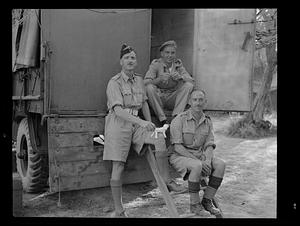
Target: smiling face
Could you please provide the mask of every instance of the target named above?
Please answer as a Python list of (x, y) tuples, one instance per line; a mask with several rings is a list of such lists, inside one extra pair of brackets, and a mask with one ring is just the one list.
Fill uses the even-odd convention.
[(176, 57), (176, 48), (173, 46), (166, 46), (161, 52), (161, 56), (164, 61), (164, 62), (168, 63), (172, 63)]
[(124, 55), (122, 57), (120, 60), (120, 63), (122, 67), (122, 70), (127, 71), (133, 71), (137, 65), (137, 61), (136, 54), (134, 51), (131, 51), (131, 52)]
[(201, 112), (204, 108), (207, 102), (205, 95), (201, 90), (196, 90), (191, 93), (190, 101), (191, 109), (196, 112)]

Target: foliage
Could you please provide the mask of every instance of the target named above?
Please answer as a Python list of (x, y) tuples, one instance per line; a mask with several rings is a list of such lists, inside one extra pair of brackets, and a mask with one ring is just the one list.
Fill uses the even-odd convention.
[(272, 123), (268, 120), (262, 120), (258, 122), (251, 121), (245, 116), (240, 118), (236, 119), (232, 119), (231, 123), (227, 129), (227, 135), (234, 137), (247, 138), (259, 138), (264, 137), (273, 136), (277, 134), (277, 126), (272, 125)]
[(257, 9), (256, 20), (256, 38), (255, 36), (256, 49), (260, 49), (265, 47), (269, 45), (277, 44), (277, 9)]

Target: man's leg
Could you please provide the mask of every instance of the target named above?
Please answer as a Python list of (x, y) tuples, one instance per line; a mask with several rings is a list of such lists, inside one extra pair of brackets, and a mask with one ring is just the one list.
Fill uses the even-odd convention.
[(124, 168), (124, 162), (116, 161), (112, 161), (112, 172), (110, 182), (111, 190), (114, 203), (115, 211), (113, 214), (114, 217), (127, 217), (126, 213), (124, 210), (122, 200), (122, 182), (121, 178)]
[(210, 215), (204, 208), (200, 202), (200, 198), (199, 194), (200, 188), (200, 181), (201, 177), (202, 165), (201, 161), (190, 159), (190, 163), (187, 166), (190, 172), (188, 179), (188, 183), (190, 198), (190, 211), (198, 215), (204, 216), (208, 216)]
[(213, 172), (212, 173), (209, 177), (209, 182), (207, 187), (205, 190), (202, 201), (202, 204), (206, 210), (215, 215), (220, 214), (220, 210), (213, 205), (212, 200), (214, 197), (223, 179), (225, 171), (225, 163), (226, 162), (221, 159), (217, 158), (213, 158), (212, 163)]
[(189, 96), (192, 91), (194, 86), (192, 83), (188, 82), (181, 82), (183, 83), (178, 86), (178, 89), (171, 94), (166, 101), (167, 102), (175, 105), (172, 113), (173, 118), (174, 117), (178, 114), (184, 111), (186, 106), (187, 105)]
[(210, 216), (210, 213), (206, 211), (200, 202), (200, 198), (199, 194), (200, 188), (200, 181), (202, 168), (202, 164), (200, 160), (196, 160), (191, 158), (189, 158), (182, 156), (178, 156), (177, 154), (173, 154), (170, 158), (170, 162), (173, 167), (180, 173), (182, 177), (187, 178), (188, 178), (188, 188), (190, 199), (190, 212), (202, 216)]
[(171, 176), (169, 170), (168, 154), (165, 141), (163, 134), (159, 133), (157, 138), (155, 138), (154, 134), (152, 137), (152, 132), (146, 131), (144, 128), (138, 127), (137, 128), (133, 135), (133, 139), (134, 149), (136, 150), (138, 154), (143, 154), (141, 153), (140, 153), (144, 144), (151, 144), (155, 146), (155, 155), (157, 163), (158, 169), (161, 175), (169, 190), (169, 191), (182, 192), (186, 190), (183, 186), (179, 185), (173, 180), (172, 181)]
[(166, 117), (163, 110), (163, 104), (161, 99), (158, 93), (157, 87), (156, 86), (152, 84), (148, 84), (146, 87), (146, 91), (148, 98), (149, 103), (155, 114), (159, 120), (161, 122), (167, 119), (166, 118)]
[(178, 184), (173, 180), (172, 180), (169, 169), (168, 155), (167, 151), (157, 151), (159, 152), (155, 152), (155, 155), (157, 163), (158, 168), (161, 175), (166, 184), (169, 191), (182, 192), (186, 191), (186, 189), (182, 186)]

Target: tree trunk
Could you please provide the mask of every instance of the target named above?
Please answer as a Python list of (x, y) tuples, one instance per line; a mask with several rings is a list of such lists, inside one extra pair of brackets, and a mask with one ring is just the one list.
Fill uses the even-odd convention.
[(269, 91), (271, 86), (273, 76), (275, 67), (277, 63), (276, 57), (275, 44), (271, 44), (266, 47), (267, 65), (267, 67), (265, 71), (264, 70), (263, 80), (262, 84), (256, 97), (254, 101), (254, 103), (253, 108), (248, 117), (255, 122), (259, 122), (259, 121), (263, 120), (264, 113), (266, 105), (266, 101), (268, 100)]

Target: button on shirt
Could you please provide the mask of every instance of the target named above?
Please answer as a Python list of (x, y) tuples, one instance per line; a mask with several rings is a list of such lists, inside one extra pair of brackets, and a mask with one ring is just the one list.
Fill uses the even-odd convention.
[(172, 121), (170, 129), (171, 137), (171, 144), (181, 144), (191, 153), (196, 155), (200, 152), (206, 149), (206, 147), (211, 146), (215, 149), (213, 126), (210, 118), (204, 114), (202, 116), (198, 123), (196, 121), (192, 114), (191, 110), (188, 110), (182, 113), (181, 113), (176, 117)]
[(123, 108), (130, 108), (138, 110), (142, 107), (143, 102), (147, 100), (147, 98), (142, 77), (138, 76), (139, 75), (134, 74), (133, 78), (131, 79), (122, 71), (113, 77), (112, 77), (108, 84), (107, 89), (107, 105), (109, 112), (112, 112), (113, 107), (117, 105), (121, 106)]
[[(176, 59), (173, 63), (171, 67), (169, 69), (167, 66), (163, 61), (161, 57), (152, 61), (147, 72), (143, 81), (156, 79), (157, 77), (161, 76), (166, 73), (172, 74), (176, 71), (179, 73), (183, 80), (186, 80), (193, 81), (193, 79), (186, 70), (183, 66), (181, 61), (180, 59)], [(179, 82), (174, 80), (170, 77), (167, 83), (159, 83), (157, 86), (162, 89), (173, 90), (175, 90)]]

